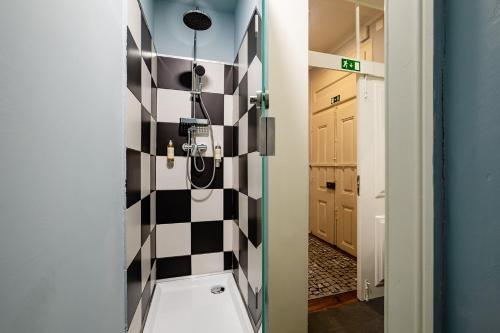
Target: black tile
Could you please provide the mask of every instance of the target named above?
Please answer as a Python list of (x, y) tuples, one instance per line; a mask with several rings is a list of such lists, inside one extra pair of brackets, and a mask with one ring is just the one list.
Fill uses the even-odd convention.
[(167, 89), (185, 90), (190, 91), (191, 89), (191, 61), (185, 59), (181, 59), (168, 57), (158, 57), (158, 88)]
[(126, 153), (126, 176), (127, 174), (126, 182), (126, 190), (127, 208), (131, 206), (141, 199), (141, 153), (137, 151), (127, 148)]
[(150, 152), (151, 134), (151, 116), (144, 106), (142, 106), (141, 109), (141, 151), (149, 154)]
[(233, 157), (233, 131), (233, 126), (224, 126), (224, 149), (223, 156), (226, 157)]
[(142, 56), (143, 60), (151, 73), (152, 64), (151, 66), (152, 58), (152, 40), (151, 35), (145, 20), (144, 15), (141, 15), (141, 38)]
[(150, 192), (152, 192), (156, 190), (156, 156), (152, 155), (150, 157)]
[(211, 221), (209, 222), (195, 222), (191, 223), (191, 254), (201, 254), (217, 252), (223, 252), (223, 221)]
[(174, 146), (175, 152), (175, 156), (187, 156), (187, 153), (182, 150), (182, 145), (187, 142), (187, 136), (181, 133), (179, 123), (171, 123), (157, 122), (157, 156), (167, 156), (167, 147), (170, 139)]
[(258, 129), (260, 117), (260, 115), (255, 105), (248, 111), (248, 153), (258, 151)]
[(233, 189), (233, 218), (237, 220), (239, 217), (239, 193), (237, 190)]
[(224, 94), (228, 95), (232, 95), (234, 92), (234, 80), (233, 75), (234, 77), (235, 66), (233, 65), (224, 65)]
[(147, 317), (148, 310), (150, 306), (152, 293), (151, 295), (151, 276), (150, 276), (147, 281), (145, 285), (144, 291), (143, 291), (141, 299), (142, 299), (141, 306), (142, 316), (143, 320), (143, 324), (144, 324)]
[(233, 68), (233, 95), (234, 93), (238, 87), (239, 83), (239, 68), (238, 63), (239, 65), (239, 58), (237, 54), (236, 56)]
[(262, 238), (262, 220), (261, 203), (261, 199), (256, 200), (248, 196), (248, 235), (249, 239), (256, 248), (261, 244)]
[(150, 246), (151, 260), (151, 268), (152, 268), (156, 260), (156, 226), (155, 226), (152, 231), (151, 234)]
[[(224, 95), (215, 93), (208, 93), (204, 92), (202, 95), (203, 102), (210, 117), (213, 125), (224, 125)], [(197, 100), (195, 107), (196, 113), (196, 117), (205, 119), (206, 118), (202, 112), (201, 103)]]
[(141, 103), (141, 53), (128, 28), (127, 29), (127, 87)]
[(168, 191), (156, 191), (156, 197), (157, 201), (156, 205), (157, 219), (156, 218), (157, 224), (166, 224), (184, 222), (190, 222), (191, 218), (191, 199), (190, 190), (170, 190)]
[(130, 325), (141, 298), (142, 291), (141, 288), (141, 252), (140, 249), (127, 269), (127, 319), (128, 325)]
[(141, 246), (144, 245), (145, 241), (146, 241), (150, 234), (151, 226), (151, 202), (149, 194), (148, 196), (142, 199), (141, 202)]
[(248, 195), (248, 163), (247, 154), (239, 156), (239, 191), (244, 194)]
[[(262, 59), (262, 23), (261, 18), (257, 11), (255, 11), (250, 22), (248, 29), (248, 67), (251, 63), (256, 55), (259, 59)], [(257, 15), (258, 19), (257, 23), (258, 25), (258, 31), (256, 34), (255, 23), (255, 15)]]
[(232, 145), (233, 151), (233, 156), (238, 156), (239, 152), (239, 126), (239, 121), (233, 128), (233, 147)]
[(157, 120), (157, 89), (156, 82), (155, 84), (153, 77), (151, 80), (151, 114), (154, 120)]
[(180, 257), (160, 258), (157, 259), (157, 279), (162, 279), (176, 277), (191, 275), (191, 256), (178, 256)]
[(233, 189), (224, 189), (224, 220), (233, 220), (234, 218), (234, 201), (233, 203), (234, 198), (233, 193)]
[(234, 255), (233, 253), (233, 268), (232, 273), (237, 285), (238, 285), (239, 277), (239, 265), (238, 261)]
[(232, 262), (233, 252), (229, 251), (228, 252), (224, 252), (224, 270), (228, 270), (232, 269)]
[(248, 242), (247, 238), (240, 228), (239, 233), (239, 263), (246, 277), (248, 278)]
[(244, 76), (239, 84), (239, 117), (241, 120), (241, 118), (248, 110), (248, 89), (247, 74), (246, 72)]
[[(205, 157), (203, 158), (205, 165), (204, 172), (199, 172), (195, 169), (194, 160), (195, 158), (191, 157), (191, 179), (194, 184), (199, 187), (203, 187), (209, 184), (213, 174), (214, 162), (212, 157)], [(212, 183), (207, 189), (223, 189), (223, 179), (224, 175), (223, 171), (224, 167), (224, 161), (222, 161), (219, 167), (215, 169), (215, 175), (214, 179)], [(202, 164), (201, 159), (202, 158), (196, 157), (198, 168), (201, 168)]]
[(252, 320), (254, 324), (258, 323), (260, 319), (262, 311), (261, 312), (262, 306), (262, 291), (260, 290), (256, 291), (252, 289), (252, 288), (249, 283), (248, 286), (248, 307), (250, 311), (251, 317)]

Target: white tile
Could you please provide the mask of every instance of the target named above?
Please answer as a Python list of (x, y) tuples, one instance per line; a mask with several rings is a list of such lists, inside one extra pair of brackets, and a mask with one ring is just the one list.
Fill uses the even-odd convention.
[(232, 107), (233, 115), (232, 120), (233, 124), (232, 124), (233, 126), (238, 122), (239, 118), (239, 88), (237, 88), (235, 92), (232, 97), (233, 97), (233, 109)]
[(126, 118), (126, 132), (127, 142), (126, 146), (137, 151), (141, 151), (141, 104), (133, 94), (127, 88), (128, 100)]
[(151, 87), (151, 75), (148, 68), (143, 59), (141, 61), (142, 65), (141, 74), (141, 97), (142, 101), (141, 101), (146, 110), (151, 113), (151, 100), (152, 96)]
[(235, 99), (234, 95), (224, 95), (224, 125), (227, 126), (232, 126), (234, 125), (233, 114), (234, 104), (234, 99)]
[(180, 118), (191, 118), (191, 96), (188, 91), (184, 91), (169, 89), (157, 89), (157, 120), (160, 122), (165, 122), (178, 123)]
[(246, 33), (243, 39), (238, 55), (238, 67), (239, 81), (240, 83), (242, 79), (246, 73), (248, 68), (248, 34)]
[(191, 256), (192, 272), (193, 275), (205, 274), (210, 273), (219, 272), (223, 271), (224, 267), (224, 262), (223, 253), (221, 252), (219, 253), (215, 253), (196, 255)]
[(238, 285), (245, 301), (245, 304), (248, 304), (248, 284), (246, 276), (244, 274), (243, 269), (242, 271), (240, 264), (239, 266), (239, 270), (238, 275), (239, 281)]
[[(214, 145), (216, 145), (214, 146), (220, 145), (223, 153), (224, 149), (224, 126), (220, 125), (212, 125)], [(206, 152), (202, 154), (203, 156), (212, 157), (213, 157), (212, 142), (212, 140), (210, 134), (209, 134), (201, 136), (197, 136), (196, 142), (199, 144), (206, 144), (207, 148)]]
[(157, 276), (157, 266), (156, 261), (155, 261), (151, 270), (151, 289), (152, 293), (156, 284)]
[(233, 187), (233, 158), (229, 157), (224, 157), (223, 160), (223, 171), (224, 175), (223, 180), (223, 188), (226, 189), (232, 189)]
[(128, 27), (140, 51), (141, 49), (141, 35), (142, 37), (141, 30), (142, 25), (141, 16), (141, 10), (139, 6), (138, 0), (128, 0)]
[(223, 248), (224, 252), (232, 251), (233, 245), (233, 220), (225, 220), (224, 223), (224, 229)]
[(128, 329), (127, 333), (139, 333), (141, 332), (142, 322), (142, 300), (139, 300), (139, 302), (136, 310)]
[(239, 226), (242, 232), (248, 237), (248, 198), (245, 194), (239, 193), (239, 222)]
[(248, 281), (254, 291), (255, 291), (256, 287), (259, 291), (261, 289), (262, 281), (262, 247), (255, 248), (252, 243), (248, 240)]
[(187, 157), (176, 156), (173, 162), (167, 162), (166, 156), (156, 156), (156, 182), (157, 190), (171, 190), (190, 189), (186, 174), (186, 167)]
[(150, 172), (151, 168), (150, 161), (150, 155), (146, 153), (141, 153), (141, 199), (145, 198), (146, 196), (150, 194)]
[(248, 113), (244, 113), (246, 114), (239, 120), (238, 137), (238, 153), (239, 155), (243, 155), (247, 153), (248, 151)]
[(203, 66), (206, 71), (205, 75), (203, 78), (203, 91), (206, 92), (224, 94), (224, 64), (220, 63), (208, 62), (199, 62), (198, 64)]
[(262, 159), (259, 152), (254, 152), (247, 155), (248, 157), (248, 195), (254, 199), (258, 199), (262, 197)]
[[(256, 95), (256, 91), (262, 91), (262, 66), (260, 61), (258, 57), (255, 57), (250, 66), (248, 70), (248, 96)], [(251, 108), (250, 100), (248, 98), (248, 105), (247, 110)]]
[(191, 254), (191, 227), (190, 223), (176, 223), (174, 224), (164, 224), (158, 225), (156, 233), (157, 235), (156, 243), (157, 251), (157, 258), (171, 257), (189, 255)]
[(156, 137), (157, 129), (157, 124), (153, 117), (151, 117), (151, 126), (150, 131), (151, 129), (150, 140), (150, 151), (151, 155), (156, 155), (156, 143), (157, 135)]
[(233, 166), (232, 168), (233, 174), (233, 189), (239, 190), (239, 157), (237, 156), (232, 158), (232, 162)]
[(156, 225), (156, 191), (155, 191), (151, 193), (150, 204), (150, 218), (151, 216), (150, 230), (152, 231)]
[(238, 260), (239, 260), (239, 227), (236, 220), (233, 220), (232, 227), (232, 239), (233, 249), (232, 247), (233, 252)]
[(151, 248), (150, 237), (148, 237), (141, 249), (141, 261), (142, 291), (143, 291), (148, 280), (151, 270)]
[(141, 201), (139, 201), (127, 209), (126, 214), (126, 233), (127, 245), (126, 243), (127, 261), (126, 266), (128, 267), (133, 260), (139, 250), (141, 246)]
[(156, 50), (153, 44), (153, 48), (152, 65), (152, 74), (151, 72), (154, 81), (156, 84), (157, 87), (158, 85), (157, 75), (158, 69), (157, 71), (158, 65), (158, 58)]
[(191, 190), (191, 221), (195, 222), (204, 221), (223, 221), (223, 190), (221, 189), (210, 190)]

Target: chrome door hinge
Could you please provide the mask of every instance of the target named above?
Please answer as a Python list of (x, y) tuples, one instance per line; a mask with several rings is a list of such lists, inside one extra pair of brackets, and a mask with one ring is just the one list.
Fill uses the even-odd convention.
[(360, 177), (361, 176), (357, 175), (357, 194), (359, 197), (360, 193)]
[(267, 110), (268, 109), (270, 104), (269, 96), (269, 92), (267, 91), (263, 92), (261, 91), (257, 91), (255, 96), (250, 96), (250, 103), (256, 105), (257, 109), (261, 111), (263, 104)]

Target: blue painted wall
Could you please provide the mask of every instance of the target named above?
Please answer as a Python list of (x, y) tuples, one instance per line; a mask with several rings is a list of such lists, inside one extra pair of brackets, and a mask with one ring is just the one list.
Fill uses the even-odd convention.
[(155, 0), (139, 0), (145, 17), (148, 25), (151, 31), (153, 30), (154, 24), (154, 4)]
[(443, 105), (444, 109), (445, 187), (445, 243), (444, 288), (444, 331), (449, 333), (500, 332), (500, 139), (500, 2), (491, 0), (445, 0), (445, 41)]
[(256, 7), (261, 14), (262, 12), (262, 0), (239, 0), (236, 7), (235, 14), (235, 34), (234, 36), (235, 54), (237, 53), (242, 40), (251, 18)]
[(77, 1), (55, 0), (33, 1), (0, 1), (0, 38), (2, 45), (0, 62), (0, 333), (56, 333), (123, 332), (125, 323), (125, 276), (123, 267), (125, 260), (124, 217), (125, 207), (125, 123), (126, 51), (124, 2), (95, 0)]
[[(194, 8), (192, 4), (187, 4), (181, 1), (163, 0), (156, 0), (154, 6), (154, 20), (153, 36), (158, 52), (163, 54), (187, 57), (193, 57), (193, 31), (185, 26), (182, 20), (183, 15), (186, 11)], [(226, 11), (216, 10), (207, 5), (203, 6), (199, 7), (211, 16), (213, 23), (211, 29), (204, 31), (198, 33), (198, 58), (233, 63), (235, 56), (234, 50), (235, 16), (233, 11)]]

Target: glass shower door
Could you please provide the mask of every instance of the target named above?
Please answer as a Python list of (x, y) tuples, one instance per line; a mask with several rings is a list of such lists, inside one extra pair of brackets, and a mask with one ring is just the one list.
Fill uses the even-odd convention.
[(274, 142), (269, 142), (274, 139), (274, 134), (273, 119), (268, 118), (269, 99), (268, 86), (268, 21), (267, 0), (262, 0), (261, 6), (262, 10), (261, 45), (262, 71), (262, 83), (261, 98), (259, 135), (261, 136), (261, 145), (260, 149), (261, 153), (262, 191), (261, 217), (262, 225), (262, 292), (261, 307), (262, 311), (261, 332), (266, 333), (268, 332), (268, 275), (268, 181), (268, 156), (274, 154)]

